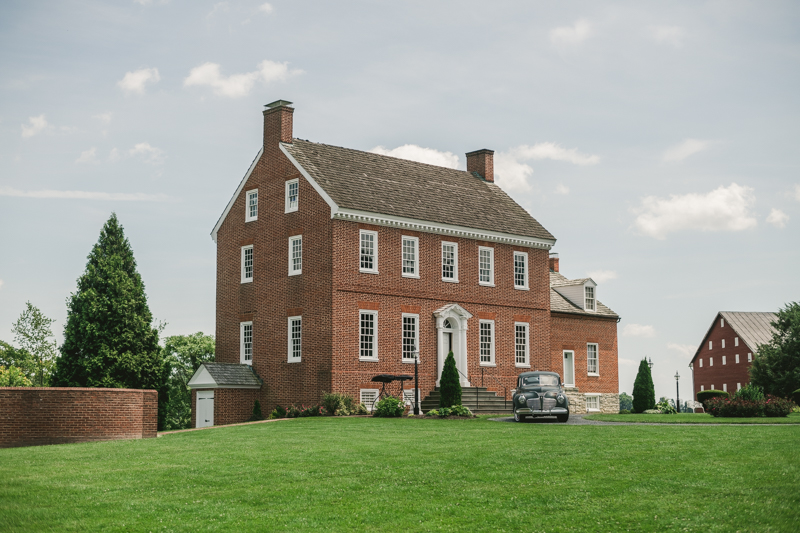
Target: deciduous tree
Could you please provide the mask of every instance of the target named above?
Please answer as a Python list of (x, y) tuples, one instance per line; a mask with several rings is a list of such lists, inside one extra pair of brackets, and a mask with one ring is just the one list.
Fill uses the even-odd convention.
[(5, 366), (7, 369), (11, 367), (17, 368), (24, 374), (26, 378), (32, 381), (35, 373), (35, 365), (31, 355), (25, 350), (17, 348), (3, 341), (0, 341), (0, 366)]
[(215, 353), (215, 341), (213, 336), (199, 332), (189, 335), (181, 335), (166, 337), (163, 351), (164, 359), (170, 368), (169, 383), (169, 399), (166, 409), (164, 425), (165, 429), (184, 429), (190, 427), (191, 421), (191, 392), (188, 388), (188, 382), (203, 362), (213, 361)]
[(51, 375), (56, 355), (56, 342), (50, 326), (56, 321), (44, 316), (40, 310), (29, 302), (26, 302), (26, 308), (12, 327), (16, 342), (22, 349), (30, 355), (30, 359), (34, 372), (31, 380), (36, 386), (43, 387), (49, 385)]
[(800, 387), (800, 303), (794, 301), (778, 311), (776, 319), (772, 324), (775, 331), (770, 341), (766, 344), (759, 347), (749, 371), (752, 384), (762, 387), (765, 393), (786, 398), (790, 398), (793, 392)]
[(159, 344), (159, 330), (152, 325), (153, 319), (147, 303), (144, 285), (138, 272), (132, 250), (116, 215), (112, 215), (102, 229), (99, 239), (89, 254), (85, 272), (78, 280), (77, 290), (69, 297), (67, 322), (64, 329), (64, 340), (53, 377), (53, 385), (62, 386), (155, 389), (159, 392), (159, 427), (163, 427), (163, 422), (167, 400), (167, 378), (169, 371)]

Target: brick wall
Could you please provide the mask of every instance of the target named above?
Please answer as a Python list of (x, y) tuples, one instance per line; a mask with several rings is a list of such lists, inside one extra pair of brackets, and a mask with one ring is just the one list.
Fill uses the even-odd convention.
[[(551, 369), (564, 377), (563, 360), (563, 350), (574, 350), (575, 384), (580, 393), (600, 393), (617, 394), (619, 390), (618, 369), (617, 325), (616, 318), (604, 318), (553, 312), (551, 322), (552, 333), (551, 354)], [(599, 376), (589, 376), (587, 365), (587, 343), (598, 343)]]
[[(753, 349), (747, 346), (740, 337), (737, 347), (735, 338), (739, 336), (730, 325), (726, 322), (723, 328), (720, 323), (720, 316), (718, 315), (708, 337), (704, 340), (698, 355), (693, 364), (694, 380), (694, 400), (702, 385), (705, 390), (710, 390), (712, 386), (718, 390), (723, 390), (723, 386), (727, 386), (727, 390), (731, 394), (737, 390), (737, 384), (744, 386), (750, 382), (749, 371), (748, 353), (754, 353)], [(736, 363), (736, 354), (739, 354), (739, 364)], [(702, 369), (698, 359), (704, 360)], [(709, 349), (709, 339), (712, 343), (713, 348)], [(725, 348), (722, 348), (722, 340), (725, 340)], [(723, 355), (726, 360), (723, 365)], [(713, 357), (713, 366), (710, 364)]]
[[(251, 416), (255, 400), (257, 399), (261, 402), (262, 414), (266, 419), (269, 415), (274, 406), (268, 407), (263, 403), (263, 390), (251, 389), (237, 389), (220, 388), (214, 389), (214, 426), (238, 423), (248, 420)], [(192, 389), (191, 394), (191, 428), (196, 428), (196, 395), (198, 391), (206, 391), (212, 389)]]
[(87, 388), (66, 388), (0, 387), (0, 447), (12, 447), (106, 440), (152, 438), (156, 437), (157, 427), (157, 390)]

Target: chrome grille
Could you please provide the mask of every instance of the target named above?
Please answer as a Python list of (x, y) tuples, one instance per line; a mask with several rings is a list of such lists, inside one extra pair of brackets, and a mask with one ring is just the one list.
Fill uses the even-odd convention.
[(544, 398), (543, 401), (543, 405), (542, 410), (548, 411), (551, 410), (556, 407), (556, 399), (554, 398)]
[(541, 399), (538, 397), (534, 398), (532, 398), (527, 400), (527, 404), (530, 409), (535, 410), (540, 410), (541, 404)]

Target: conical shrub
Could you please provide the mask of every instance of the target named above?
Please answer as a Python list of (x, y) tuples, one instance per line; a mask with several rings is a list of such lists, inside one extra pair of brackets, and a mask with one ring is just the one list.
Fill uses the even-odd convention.
[(638, 373), (634, 383), (633, 392), (633, 411), (640, 414), (646, 410), (655, 408), (655, 394), (651, 371), (646, 359), (642, 359), (640, 363)]
[(461, 405), (461, 399), (462, 391), (453, 353), (454, 352), (450, 351), (445, 361), (444, 366), (440, 380), (440, 407), (451, 407), (457, 405)]

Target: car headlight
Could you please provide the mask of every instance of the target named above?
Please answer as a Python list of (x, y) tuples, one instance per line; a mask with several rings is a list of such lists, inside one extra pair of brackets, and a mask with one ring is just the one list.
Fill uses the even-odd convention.
[(526, 400), (526, 397), (522, 394), (518, 396), (518, 401), (520, 405), (524, 405)]
[(557, 397), (557, 402), (558, 404), (562, 404), (565, 403), (566, 397), (562, 394), (559, 393)]

